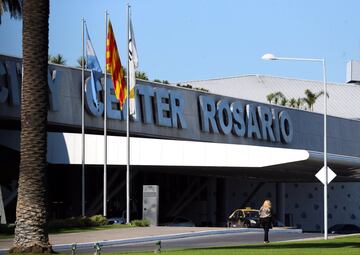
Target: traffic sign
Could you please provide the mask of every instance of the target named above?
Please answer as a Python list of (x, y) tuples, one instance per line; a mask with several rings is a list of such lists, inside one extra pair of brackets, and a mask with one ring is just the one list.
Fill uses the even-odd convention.
[[(326, 175), (326, 171), (324, 165), (317, 173), (316, 175), (315, 175), (317, 179), (319, 179), (325, 186)], [(328, 179), (327, 177), (328, 181), (327, 184), (328, 184), (337, 176), (336, 173), (335, 173), (328, 167), (327, 166), (328, 172)]]

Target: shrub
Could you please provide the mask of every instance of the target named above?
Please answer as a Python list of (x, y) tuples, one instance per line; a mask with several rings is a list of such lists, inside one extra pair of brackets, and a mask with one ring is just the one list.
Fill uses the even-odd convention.
[(51, 229), (62, 228), (81, 227), (91, 226), (91, 222), (89, 218), (85, 217), (72, 217), (70, 218), (62, 219), (58, 219), (52, 220), (49, 222), (48, 227)]
[(105, 225), (107, 224), (107, 220), (106, 217), (105, 217), (101, 215), (94, 215), (89, 218), (91, 223), (91, 226), (100, 226)]
[(0, 224), (0, 233), (3, 234), (10, 235), (14, 234), (15, 224)]
[(57, 219), (50, 221), (48, 225), (49, 229), (67, 228), (90, 227), (106, 225), (108, 223), (107, 222), (106, 218), (101, 215), (93, 215), (95, 216), (87, 217), (74, 217), (63, 219)]
[(147, 227), (151, 224), (150, 223), (148, 220), (144, 219), (140, 220), (135, 220), (131, 221), (131, 225), (133, 226), (140, 227)]

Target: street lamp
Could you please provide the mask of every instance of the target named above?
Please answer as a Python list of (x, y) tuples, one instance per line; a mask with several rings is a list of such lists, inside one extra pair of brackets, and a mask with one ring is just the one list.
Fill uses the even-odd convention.
[(327, 210), (328, 212), (327, 197), (328, 176), (327, 157), (327, 91), (326, 76), (326, 72), (325, 59), (311, 58), (295, 58), (281, 57), (277, 57), (270, 53), (268, 53), (262, 56), (263, 61), (264, 60), (280, 60), (301, 61), (318, 62), (322, 63), (323, 71), (323, 76), (324, 98), (324, 149), (324, 153), (323, 157), (325, 173), (324, 190), (324, 239), (327, 240), (328, 238), (328, 229)]

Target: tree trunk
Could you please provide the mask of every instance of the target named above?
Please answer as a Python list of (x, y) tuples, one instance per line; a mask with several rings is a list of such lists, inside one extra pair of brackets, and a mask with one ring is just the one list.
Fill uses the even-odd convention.
[(21, 115), (21, 134), (20, 165), (18, 195), (16, 214), (16, 223), (14, 243), (11, 252), (34, 252), (39, 253), (52, 251), (48, 238), (47, 227), (47, 188), (46, 184), (47, 158), (47, 130), (48, 92), (47, 78), (48, 62), (48, 40), (49, 0), (25, 0), (23, 7), (23, 73)]

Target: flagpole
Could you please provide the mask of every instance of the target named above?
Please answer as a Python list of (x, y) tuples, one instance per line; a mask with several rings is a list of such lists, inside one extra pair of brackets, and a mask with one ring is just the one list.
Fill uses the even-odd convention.
[(84, 31), (85, 21), (83, 17), (82, 20), (82, 61), (81, 65), (82, 71), (82, 76), (81, 101), (81, 115), (82, 135), (82, 185), (82, 216), (85, 216), (85, 139), (84, 120), (85, 115), (84, 110), (84, 91), (85, 86), (84, 82), (85, 56), (84, 35)]
[[(107, 77), (106, 58), (106, 54), (105, 55), (105, 62), (104, 83), (104, 161), (103, 182), (103, 216), (106, 217), (107, 215)], [(105, 54), (106, 52), (107, 44), (107, 32), (108, 17), (108, 13), (106, 10), (105, 15)]]
[(127, 30), (127, 54), (128, 58), (127, 65), (127, 96), (126, 100), (127, 108), (127, 133), (126, 131), (127, 137), (126, 141), (127, 149), (127, 156), (126, 177), (126, 207), (127, 211), (126, 216), (126, 223), (129, 224), (130, 222), (130, 133), (129, 135), (130, 127), (130, 87), (129, 80), (130, 82), (129, 76), (130, 72), (129, 57), (129, 35), (130, 29), (129, 31), (130, 21), (130, 6), (131, 5), (127, 4), (127, 25), (128, 23)]

